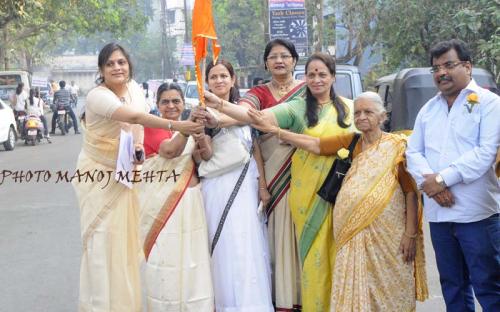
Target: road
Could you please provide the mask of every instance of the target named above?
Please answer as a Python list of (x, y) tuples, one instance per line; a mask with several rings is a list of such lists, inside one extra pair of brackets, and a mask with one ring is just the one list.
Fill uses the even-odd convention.
[[(56, 183), (56, 171), (66, 171), (73, 172), (81, 145), (82, 135), (74, 135), (72, 131), (66, 136), (56, 135), (52, 137), (52, 144), (43, 143), (36, 146), (25, 146), (19, 141), (14, 151), (8, 152), (0, 148), (0, 173), (4, 170), (16, 171), (21, 170), (27, 171), (46, 170), (54, 175), (46, 182), (35, 183), (34, 178), (29, 182), (14, 182), (12, 176), (6, 178), (0, 186), (0, 283), (2, 290), (0, 294), (0, 312), (30, 311), (43, 312), (58, 312), (77, 311), (77, 305), (81, 248), (79, 225), (79, 212), (77, 203), (71, 184), (63, 182)], [(442, 297), (432, 247), (429, 240), (428, 229), (426, 224), (426, 252), (430, 299), (423, 303), (418, 303), (417, 311), (446, 311)]]

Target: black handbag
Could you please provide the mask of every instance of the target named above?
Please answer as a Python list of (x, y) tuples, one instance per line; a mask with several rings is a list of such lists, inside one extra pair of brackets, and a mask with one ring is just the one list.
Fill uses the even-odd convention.
[(340, 190), (343, 180), (349, 169), (351, 165), (352, 159), (352, 154), (355, 147), (360, 137), (360, 133), (355, 133), (353, 138), (349, 146), (349, 154), (347, 158), (343, 159), (336, 158), (330, 170), (321, 187), (317, 193), (321, 198), (335, 205), (336, 198)]

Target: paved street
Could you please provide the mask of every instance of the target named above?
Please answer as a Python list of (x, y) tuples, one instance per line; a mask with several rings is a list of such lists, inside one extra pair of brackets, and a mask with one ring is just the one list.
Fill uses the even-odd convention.
[[(5, 312), (19, 311), (64, 312), (77, 310), (80, 250), (79, 223), (79, 213), (74, 193), (69, 183), (56, 183), (53, 176), (48, 183), (14, 183), (12, 179), (6, 178), (0, 186), (0, 273), (0, 284), (2, 288), (0, 295), (0, 311)], [(53, 144), (42, 143), (36, 146), (25, 146), (19, 141), (14, 152), (7, 152), (0, 148), (0, 172), (4, 170), (48, 170), (53, 173), (60, 170), (73, 171), (81, 145), (82, 135), (74, 135), (72, 131), (66, 136), (57, 135), (52, 137)], [(427, 239), (426, 252), (429, 284), (430, 290), (430, 300), (418, 305), (417, 311), (445, 311), (441, 293), (431, 245)]]

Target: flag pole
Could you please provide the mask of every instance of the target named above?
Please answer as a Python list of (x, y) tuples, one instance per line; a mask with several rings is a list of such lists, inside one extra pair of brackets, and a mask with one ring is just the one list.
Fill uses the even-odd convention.
[[(206, 62), (206, 58), (203, 58), (201, 62), (202, 62), (201, 79), (202, 88), (203, 94), (204, 94), (205, 88), (205, 78)], [(204, 95), (201, 95), (200, 96), (200, 104), (202, 108), (204, 108), (206, 107), (205, 102)]]

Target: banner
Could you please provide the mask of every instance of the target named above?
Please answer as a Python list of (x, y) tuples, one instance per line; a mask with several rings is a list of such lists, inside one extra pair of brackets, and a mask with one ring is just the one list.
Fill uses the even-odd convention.
[(269, 22), (270, 36), (271, 40), (278, 38), (287, 39), (294, 43), (299, 56), (306, 56), (308, 53), (308, 41), (306, 17), (306, 12), (304, 0), (269, 0)]
[(48, 81), (47, 77), (33, 76), (31, 86), (34, 87), (47, 87), (48, 85)]

